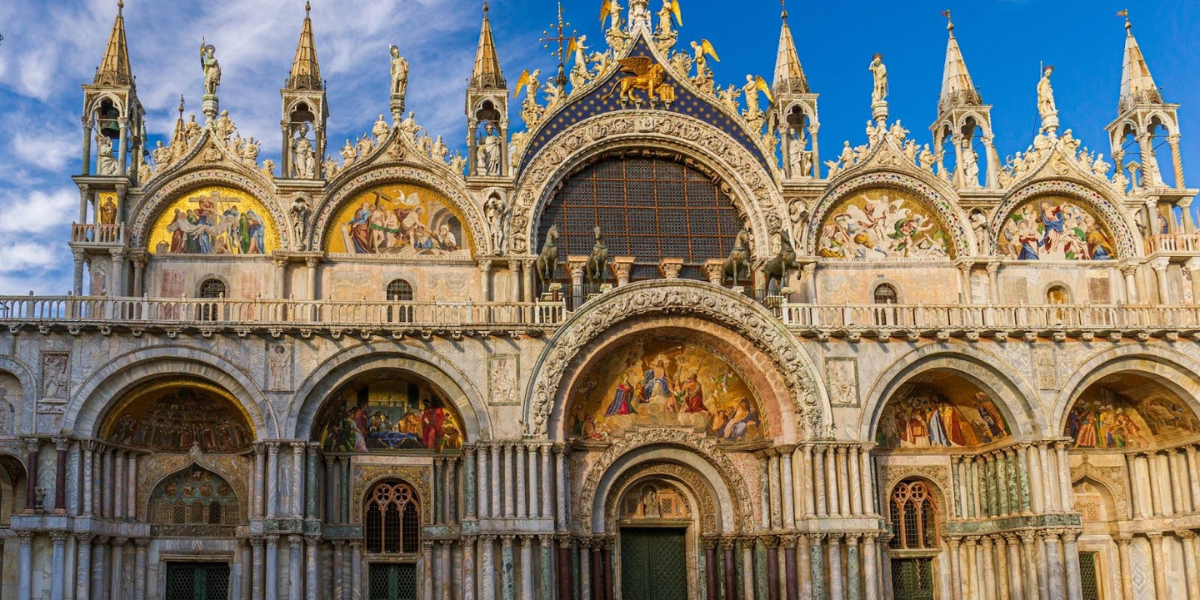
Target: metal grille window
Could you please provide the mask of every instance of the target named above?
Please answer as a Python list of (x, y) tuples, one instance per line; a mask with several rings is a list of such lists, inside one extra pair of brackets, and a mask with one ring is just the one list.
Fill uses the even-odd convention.
[(228, 296), (225, 284), (220, 279), (211, 278), (202, 282), (199, 288), (199, 297), (206, 299), (215, 299)]
[(936, 525), (936, 506), (928, 485), (924, 481), (908, 480), (898, 484), (892, 493), (890, 503), (890, 516), (896, 534), (889, 547), (896, 549), (919, 550), (938, 549)]
[(368, 600), (416, 600), (417, 591), (416, 565), (411, 563), (401, 563), (399, 564), (370, 564), (369, 569), (369, 587)]
[(385, 481), (376, 485), (368, 496), (365, 509), (365, 524), (366, 552), (381, 554), (409, 554), (418, 552), (420, 523), (418, 498), (414, 489), (406, 483), (395, 481)]
[(657, 266), (661, 258), (678, 258), (694, 268), (683, 270), (682, 277), (703, 278), (701, 267), (708, 259), (723, 259), (727, 257), (743, 224), (730, 198), (721, 188), (715, 177), (671, 158), (661, 157), (621, 156), (605, 158), (580, 169), (556, 192), (540, 219), (538, 250), (550, 227), (556, 225), (561, 236), (558, 243), (560, 260), (569, 255), (590, 255), (595, 241), (593, 228), (600, 227), (610, 256), (632, 256), (643, 269), (634, 268), (631, 279), (659, 277)]
[(934, 587), (932, 563), (932, 558), (909, 558), (907, 559), (892, 559), (891, 564), (894, 599), (899, 600), (934, 600)]
[(895, 287), (889, 284), (884, 283), (877, 286), (874, 290), (874, 304), (896, 304), (898, 297), (897, 291)]
[(1082, 594), (1082, 600), (1100, 600), (1099, 580), (1097, 570), (1097, 553), (1088, 552), (1079, 554), (1079, 558)]
[(405, 302), (413, 300), (413, 290), (411, 285), (406, 281), (399, 279), (390, 282), (386, 289), (386, 297), (388, 301), (392, 301)]
[(227, 600), (229, 596), (229, 586), (230, 565), (226, 563), (187, 563), (167, 562), (165, 600)]

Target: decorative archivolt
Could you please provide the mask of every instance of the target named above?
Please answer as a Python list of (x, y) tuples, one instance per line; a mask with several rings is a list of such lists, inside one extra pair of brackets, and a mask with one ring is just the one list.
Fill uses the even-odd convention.
[(610, 534), (617, 534), (617, 526), (621, 516), (621, 499), (634, 489), (634, 484), (644, 484), (649, 481), (664, 482), (663, 487), (685, 487), (692, 497), (684, 497), (688, 512), (698, 518), (702, 534), (718, 534), (716, 520), (717, 510), (711, 492), (700, 475), (687, 466), (666, 462), (653, 462), (637, 466), (622, 473), (610, 486), (604, 502), (604, 521), (605, 531)]
[(137, 504), (140, 514), (149, 515), (148, 504), (152, 493), (165, 479), (193, 466), (197, 466), (216, 474), (232, 486), (241, 508), (240, 522), (250, 502), (248, 483), (253, 462), (244, 456), (225, 454), (206, 454), (195, 451), (188, 454), (177, 454), (161, 453), (153, 455), (152, 459), (143, 461), (138, 473)]
[[(737, 466), (717, 445), (715, 440), (677, 428), (650, 428), (637, 431), (614, 441), (590, 467), (579, 497), (575, 522), (591, 528), (593, 507), (601, 481), (617, 461), (632, 451), (651, 446), (673, 446), (697, 455), (715, 469), (732, 498), (734, 506), (730, 507), (734, 517), (733, 530), (743, 533), (748, 533), (754, 530), (754, 513), (751, 506), (749, 490)], [(698, 497), (708, 493), (704, 487), (693, 487)], [(690, 479), (689, 485), (701, 482), (698, 474)], [(621, 487), (614, 483), (610, 489)], [(679, 472), (691, 470), (683, 467)]]
[[(510, 248), (514, 254), (532, 252), (541, 213), (551, 199), (559, 184), (583, 163), (598, 155), (620, 149), (654, 148), (681, 153), (705, 164), (732, 188), (731, 196), (748, 220), (747, 224), (756, 240), (767, 240), (784, 226), (787, 208), (773, 175), (743, 146), (719, 129), (699, 119), (660, 110), (629, 110), (600, 115), (575, 124), (559, 134), (536, 155), (523, 171), (516, 190), (512, 211)], [(758, 253), (768, 253), (767, 244), (759, 244)]]
[[(142, 247), (147, 243), (153, 226), (161, 212), (179, 197), (193, 190), (208, 186), (226, 186), (240, 190), (254, 197), (266, 208), (278, 232), (281, 248), (290, 248), (292, 243), (290, 221), (276, 199), (274, 187), (255, 171), (228, 165), (204, 166), (188, 172), (182, 163), (180, 172), (155, 182), (141, 202), (133, 207), (135, 218), (132, 223), (130, 242), (132, 247)], [(196, 151), (205, 146), (201, 143)]]
[[(345, 202), (374, 186), (397, 183), (426, 187), (436, 192), (452, 203), (452, 209), (462, 216), (473, 235), (475, 254), (488, 254), (493, 252), (489, 231), (478, 204), (460, 183), (445, 174), (436, 174), (429, 169), (418, 166), (392, 163), (372, 165), (366, 168), (345, 173), (347, 179), (335, 178), (333, 192), (328, 195), (314, 208), (314, 226), (309, 229), (308, 247), (314, 249), (323, 248), (331, 221)], [(391, 141), (392, 145), (403, 143), (398, 141)]]
[(791, 334), (761, 306), (742, 295), (705, 283), (682, 280), (661, 281), (655, 280), (623, 286), (578, 311), (555, 335), (540, 356), (534, 368), (535, 375), (526, 395), (526, 426), (528, 434), (544, 437), (548, 435), (549, 421), (555, 406), (565, 394), (559, 389), (573, 361), (589, 344), (621, 322), (649, 315), (693, 314), (718, 324), (742, 336), (764, 351), (787, 383), (799, 429), (810, 438), (827, 435), (828, 402), (810, 359)]
[[(1070, 179), (1058, 178), (1033, 181), (1022, 186), (1009, 193), (998, 205), (992, 217), (989, 233), (991, 246), (996, 249), (1000, 242), (999, 238), (1005, 222), (1014, 212), (1028, 201), (1045, 196), (1065, 196), (1082, 202), (1092, 209), (1113, 234), (1117, 248), (1117, 256), (1123, 258), (1130, 258), (1138, 255), (1139, 241), (1134, 229), (1129, 226), (1129, 221), (1118, 206), (1088, 184)], [(1053, 170), (1056, 177), (1070, 176), (1072, 168), (1060, 155), (1060, 167)]]
[(855, 171), (853, 176), (839, 182), (825, 193), (813, 208), (804, 237), (806, 255), (816, 255), (822, 225), (832, 210), (855, 193), (872, 189), (896, 189), (913, 197), (938, 218), (945, 232), (949, 235), (954, 257), (964, 257), (974, 255), (974, 237), (952, 191), (943, 190), (943, 186), (927, 182), (913, 174), (889, 169), (874, 170), (867, 167), (864, 172)]

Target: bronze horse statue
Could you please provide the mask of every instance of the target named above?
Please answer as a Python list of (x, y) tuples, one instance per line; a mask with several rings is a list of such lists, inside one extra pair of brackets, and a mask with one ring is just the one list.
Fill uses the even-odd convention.
[(740, 280), (750, 272), (749, 258), (749, 232), (743, 228), (735, 238), (734, 245), (728, 257), (722, 264), (721, 279), (722, 285), (728, 279), (732, 279), (732, 285), (737, 286)]
[(594, 227), (595, 242), (591, 254), (587, 260), (585, 268), (585, 273), (588, 283), (596, 283), (597, 281), (602, 285), (605, 283), (607, 274), (607, 267), (609, 252), (607, 247), (604, 243), (600, 227)]
[(796, 260), (796, 253), (790, 241), (790, 236), (785, 232), (780, 232), (780, 249), (778, 254), (766, 262), (763, 268), (763, 272), (766, 277), (766, 291), (770, 292), (774, 283), (776, 294), (783, 287), (789, 276), (791, 271), (799, 266)]
[(560, 238), (556, 223), (550, 227), (546, 234), (542, 248), (535, 262), (535, 267), (539, 277), (539, 281), (544, 284), (552, 282), (554, 278), (558, 259), (558, 253), (557, 240)]

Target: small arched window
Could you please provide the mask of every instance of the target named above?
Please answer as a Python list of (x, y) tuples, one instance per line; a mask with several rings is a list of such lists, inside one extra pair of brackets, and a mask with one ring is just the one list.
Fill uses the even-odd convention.
[(1057, 305), (1069, 304), (1071, 299), (1069, 289), (1062, 285), (1054, 285), (1047, 289), (1047, 300), (1048, 304)]
[(388, 301), (413, 301), (413, 288), (408, 282), (401, 279), (392, 280), (387, 286), (386, 291), (386, 296)]
[(214, 299), (227, 297), (227, 290), (225, 284), (221, 280), (214, 278), (204, 280), (200, 285), (198, 296), (205, 299)]
[(897, 304), (898, 295), (896, 288), (890, 284), (882, 283), (875, 287), (873, 294), (873, 299), (875, 304)]
[(890, 501), (890, 517), (895, 535), (890, 544), (892, 549), (917, 550), (937, 549), (939, 545), (937, 539), (937, 512), (934, 497), (927, 483), (920, 480), (907, 480), (898, 484), (893, 490)]
[(398, 481), (385, 481), (375, 485), (367, 496), (365, 511), (365, 540), (367, 552), (379, 554), (412, 554), (418, 552), (420, 533), (419, 500), (414, 488), (406, 483)]

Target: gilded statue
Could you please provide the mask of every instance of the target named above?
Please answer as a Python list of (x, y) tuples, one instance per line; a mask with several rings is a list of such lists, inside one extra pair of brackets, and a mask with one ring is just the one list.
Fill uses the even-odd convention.
[(673, 26), (671, 19), (673, 15), (679, 26), (682, 26), (681, 13), (679, 4), (677, 0), (664, 0), (663, 5), (658, 13), (659, 21), (658, 37), (667, 38), (674, 35)]
[(709, 71), (707, 67), (707, 60), (706, 56), (712, 57), (716, 62), (721, 62), (711, 43), (706, 38), (699, 43), (691, 42), (691, 46), (694, 54), (693, 63), (696, 68), (696, 78), (703, 78)]
[(408, 83), (408, 78), (409, 66), (407, 60), (400, 55), (398, 47), (394, 45), (390, 45), (391, 65), (391, 92), (392, 96), (402, 98), (405, 96)]
[(600, 18), (602, 27), (605, 20), (610, 19), (609, 31), (619, 31), (622, 24), (621, 14), (622, 8), (617, 0), (603, 0)]
[(221, 81), (221, 70), (219, 62), (215, 56), (215, 46), (207, 44), (202, 41), (200, 51), (201, 65), (203, 70), (205, 82), (204, 85), (206, 95), (216, 95)]
[(630, 75), (617, 80), (610, 91), (602, 98), (606, 100), (619, 90), (619, 101), (623, 104), (636, 100), (631, 93), (638, 90), (646, 92), (648, 100), (652, 104), (656, 101), (660, 86), (665, 82), (665, 68), (650, 57), (640, 56), (638, 57), (628, 57), (620, 60), (622, 71)]
[(888, 77), (886, 67), (882, 60), (882, 55), (877, 53), (874, 56), (869, 68), (873, 75), (874, 81), (874, 86), (872, 96), (873, 104), (878, 104), (886, 102), (886, 98), (888, 94)]
[(755, 76), (747, 74), (746, 77), (746, 83), (742, 88), (745, 95), (747, 108), (745, 118), (752, 119), (761, 113), (759, 102), (759, 93), (760, 91), (766, 95), (769, 101), (774, 102), (769, 87), (761, 76)]

